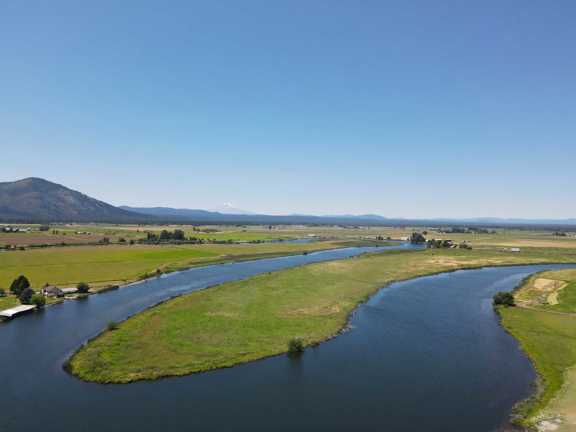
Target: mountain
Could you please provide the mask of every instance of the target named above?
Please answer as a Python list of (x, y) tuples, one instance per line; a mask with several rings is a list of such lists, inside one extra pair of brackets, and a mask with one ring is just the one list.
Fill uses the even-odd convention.
[(255, 213), (240, 209), (233, 207), (230, 203), (226, 203), (222, 205), (213, 209), (208, 210), (211, 212), (223, 214), (234, 215), (254, 215)]
[(385, 217), (380, 215), (375, 214), (355, 215), (346, 214), (344, 215), (326, 215), (323, 217), (330, 218), (347, 218), (363, 220), (384, 221), (388, 220), (389, 219)]
[(127, 211), (90, 197), (61, 185), (39, 178), (28, 178), (16, 181), (0, 183), (0, 220), (7, 221), (34, 222), (113, 222), (124, 223), (145, 221), (151, 219), (151, 217)]
[(217, 212), (199, 209), (172, 208), (168, 207), (141, 207), (119, 206), (120, 209), (134, 213), (138, 213), (144, 215), (149, 215), (165, 219), (176, 218), (183, 219), (208, 218), (222, 216), (223, 214)]
[(227, 212), (243, 212), (226, 204), (221, 212), (198, 209), (182, 209), (163, 207), (140, 208), (134, 207), (116, 207), (60, 185), (40, 178), (29, 178), (17, 181), (0, 183), (0, 221), (9, 222), (93, 222), (116, 223), (171, 223), (228, 224), (279, 224), (381, 225), (390, 226), (394, 225), (425, 226), (471, 225), (488, 226), (548, 227), (574, 230), (576, 219), (551, 220), (484, 218), (456, 219), (389, 219), (379, 215), (368, 214), (364, 215), (341, 215), (325, 216), (303, 215), (276, 215), (254, 214), (245, 212), (232, 214)]
[(553, 226), (558, 225), (567, 226), (576, 224), (576, 218), (558, 219), (537, 219), (515, 218), (482, 217), (477, 218), (465, 218), (461, 219), (441, 218), (433, 219), (438, 222), (451, 223), (459, 223), (461, 224), (466, 223), (475, 224), (498, 225), (548, 225)]
[[(379, 216), (368, 215), (362, 216), (326, 216), (304, 215), (272, 215), (248, 213), (229, 213), (196, 209), (187, 209), (163, 207), (156, 207), (148, 208), (121, 206), (120, 208), (132, 212), (156, 217), (165, 221), (173, 221), (203, 223), (254, 224), (344, 224), (348, 225), (355, 224), (380, 224), (388, 219)], [(230, 211), (230, 206), (225, 209)]]

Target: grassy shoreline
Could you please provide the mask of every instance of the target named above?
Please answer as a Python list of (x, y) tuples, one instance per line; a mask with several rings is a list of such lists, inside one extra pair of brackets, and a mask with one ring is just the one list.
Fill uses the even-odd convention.
[[(538, 375), (535, 393), (529, 398), (517, 405), (514, 415), (516, 422), (529, 429), (544, 430), (548, 427), (559, 432), (576, 430), (576, 402), (569, 399), (569, 393), (576, 391), (576, 374), (569, 374), (576, 366), (576, 320), (574, 296), (576, 275), (576, 270), (543, 271), (529, 277), (515, 290), (516, 297), (520, 299), (520, 307), (512, 308), (498, 308), (502, 326), (519, 341), (520, 346), (530, 359)], [(549, 305), (547, 288), (559, 286), (547, 282), (562, 278), (561, 274), (566, 275), (565, 279), (568, 285), (563, 287), (557, 304)], [(567, 425), (566, 413), (571, 413), (572, 418)]]
[(89, 283), (96, 288), (108, 284), (124, 284), (143, 279), (144, 276), (155, 274), (157, 269), (163, 272), (175, 271), (196, 266), (240, 260), (265, 258), (342, 248), (350, 246), (347, 242), (330, 241), (305, 244), (289, 244), (275, 243), (243, 245), (151, 246), (134, 245), (130, 246), (116, 246), (71, 247), (58, 250), (32, 250), (0, 253), (0, 287), (7, 288), (15, 277), (21, 274), (26, 275), (34, 288), (39, 288), (47, 282), (61, 286), (73, 286), (80, 281)]
[[(318, 247), (286, 251), (282, 251), (219, 256), (196, 262), (191, 262), (183, 264), (169, 263), (158, 267), (159, 272), (149, 272), (119, 281), (96, 281), (84, 279), (93, 286), (88, 295), (95, 295), (133, 285), (140, 282), (158, 277), (160, 275), (189, 270), (193, 268), (238, 262), (294, 256), (310, 253), (364, 246), (383, 247), (396, 244), (392, 242), (376, 242), (368, 241), (364, 242), (354, 241), (332, 241), (328, 242), (317, 243), (317, 245), (321, 244), (325, 247)], [(20, 305), (18, 298), (8, 293), (6, 297), (0, 297), (0, 310), (8, 309), (15, 306)], [(58, 299), (58, 302), (51, 301), (47, 306), (53, 303), (61, 303), (64, 299)], [(64, 284), (67, 285), (75, 285), (75, 283)]]
[(566, 258), (564, 251), (547, 251), (546, 255), (537, 249), (521, 256), (508, 254), (498, 251), (468, 251), (450, 250), (400, 251), (369, 254), (356, 258), (309, 265), (221, 285), (170, 300), (127, 319), (116, 331), (102, 333), (72, 356), (68, 364), (69, 371), (84, 380), (105, 383), (121, 383), (201, 372), (256, 360), (286, 352), (288, 339), (301, 336), (307, 345), (317, 344), (337, 334), (347, 325), (349, 317), (356, 307), (384, 286), (396, 281), (448, 271), (502, 265), (517, 265), (560, 262), (575, 262), (574, 258)]

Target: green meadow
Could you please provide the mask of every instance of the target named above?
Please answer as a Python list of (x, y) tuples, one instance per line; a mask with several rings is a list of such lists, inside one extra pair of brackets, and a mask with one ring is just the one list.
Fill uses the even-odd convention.
[(576, 261), (573, 250), (568, 255), (565, 249), (531, 249), (517, 255), (499, 250), (451, 250), (387, 251), (344, 260), (309, 265), (268, 274), (262, 274), (246, 280), (229, 283), (180, 297), (143, 312), (120, 324), (117, 330), (105, 332), (80, 350), (71, 360), (68, 368), (80, 378), (91, 381), (119, 383), (175, 375), (181, 375), (229, 366), (286, 352), (289, 340), (300, 337), (306, 345), (318, 343), (334, 335), (345, 326), (349, 315), (354, 308), (380, 288), (394, 281), (451, 270), (494, 265), (571, 261)]
[(325, 242), (316, 242), (308, 244), (265, 243), (259, 244), (216, 244), (194, 245), (142, 245), (122, 246), (118, 245), (98, 246), (81, 246), (35, 249), (20, 251), (0, 252), (0, 288), (7, 289), (14, 278), (21, 274), (27, 276), (35, 289), (47, 283), (65, 286), (71, 286), (83, 281), (96, 286), (134, 281), (159, 270), (164, 271), (172, 271), (192, 266), (234, 260), (263, 258), (347, 246), (347, 243)]

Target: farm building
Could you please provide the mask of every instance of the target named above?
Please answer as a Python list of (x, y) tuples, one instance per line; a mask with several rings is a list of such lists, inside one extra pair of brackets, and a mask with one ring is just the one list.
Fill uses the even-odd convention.
[(41, 291), (44, 296), (49, 297), (60, 297), (64, 296), (64, 292), (59, 288), (56, 286), (51, 285), (47, 285), (43, 287)]

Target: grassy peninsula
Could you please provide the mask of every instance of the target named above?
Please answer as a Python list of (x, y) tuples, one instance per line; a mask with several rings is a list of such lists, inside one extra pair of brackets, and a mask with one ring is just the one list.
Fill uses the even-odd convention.
[(492, 265), (522, 264), (552, 262), (576, 262), (576, 250), (527, 248), (520, 254), (513, 254), (500, 249), (472, 250), (457, 249), (413, 251), (387, 251), (344, 260), (310, 265), (258, 276), (242, 281), (229, 283), (174, 299), (135, 316), (120, 324), (118, 328), (104, 333), (86, 345), (73, 356), (68, 365), (71, 372), (85, 380), (106, 383), (126, 383), (131, 381), (187, 374), (229, 366), (286, 352), (289, 340), (299, 337), (308, 345), (323, 341), (334, 335), (345, 326), (349, 315), (357, 305), (380, 288), (391, 282), (439, 272)]

